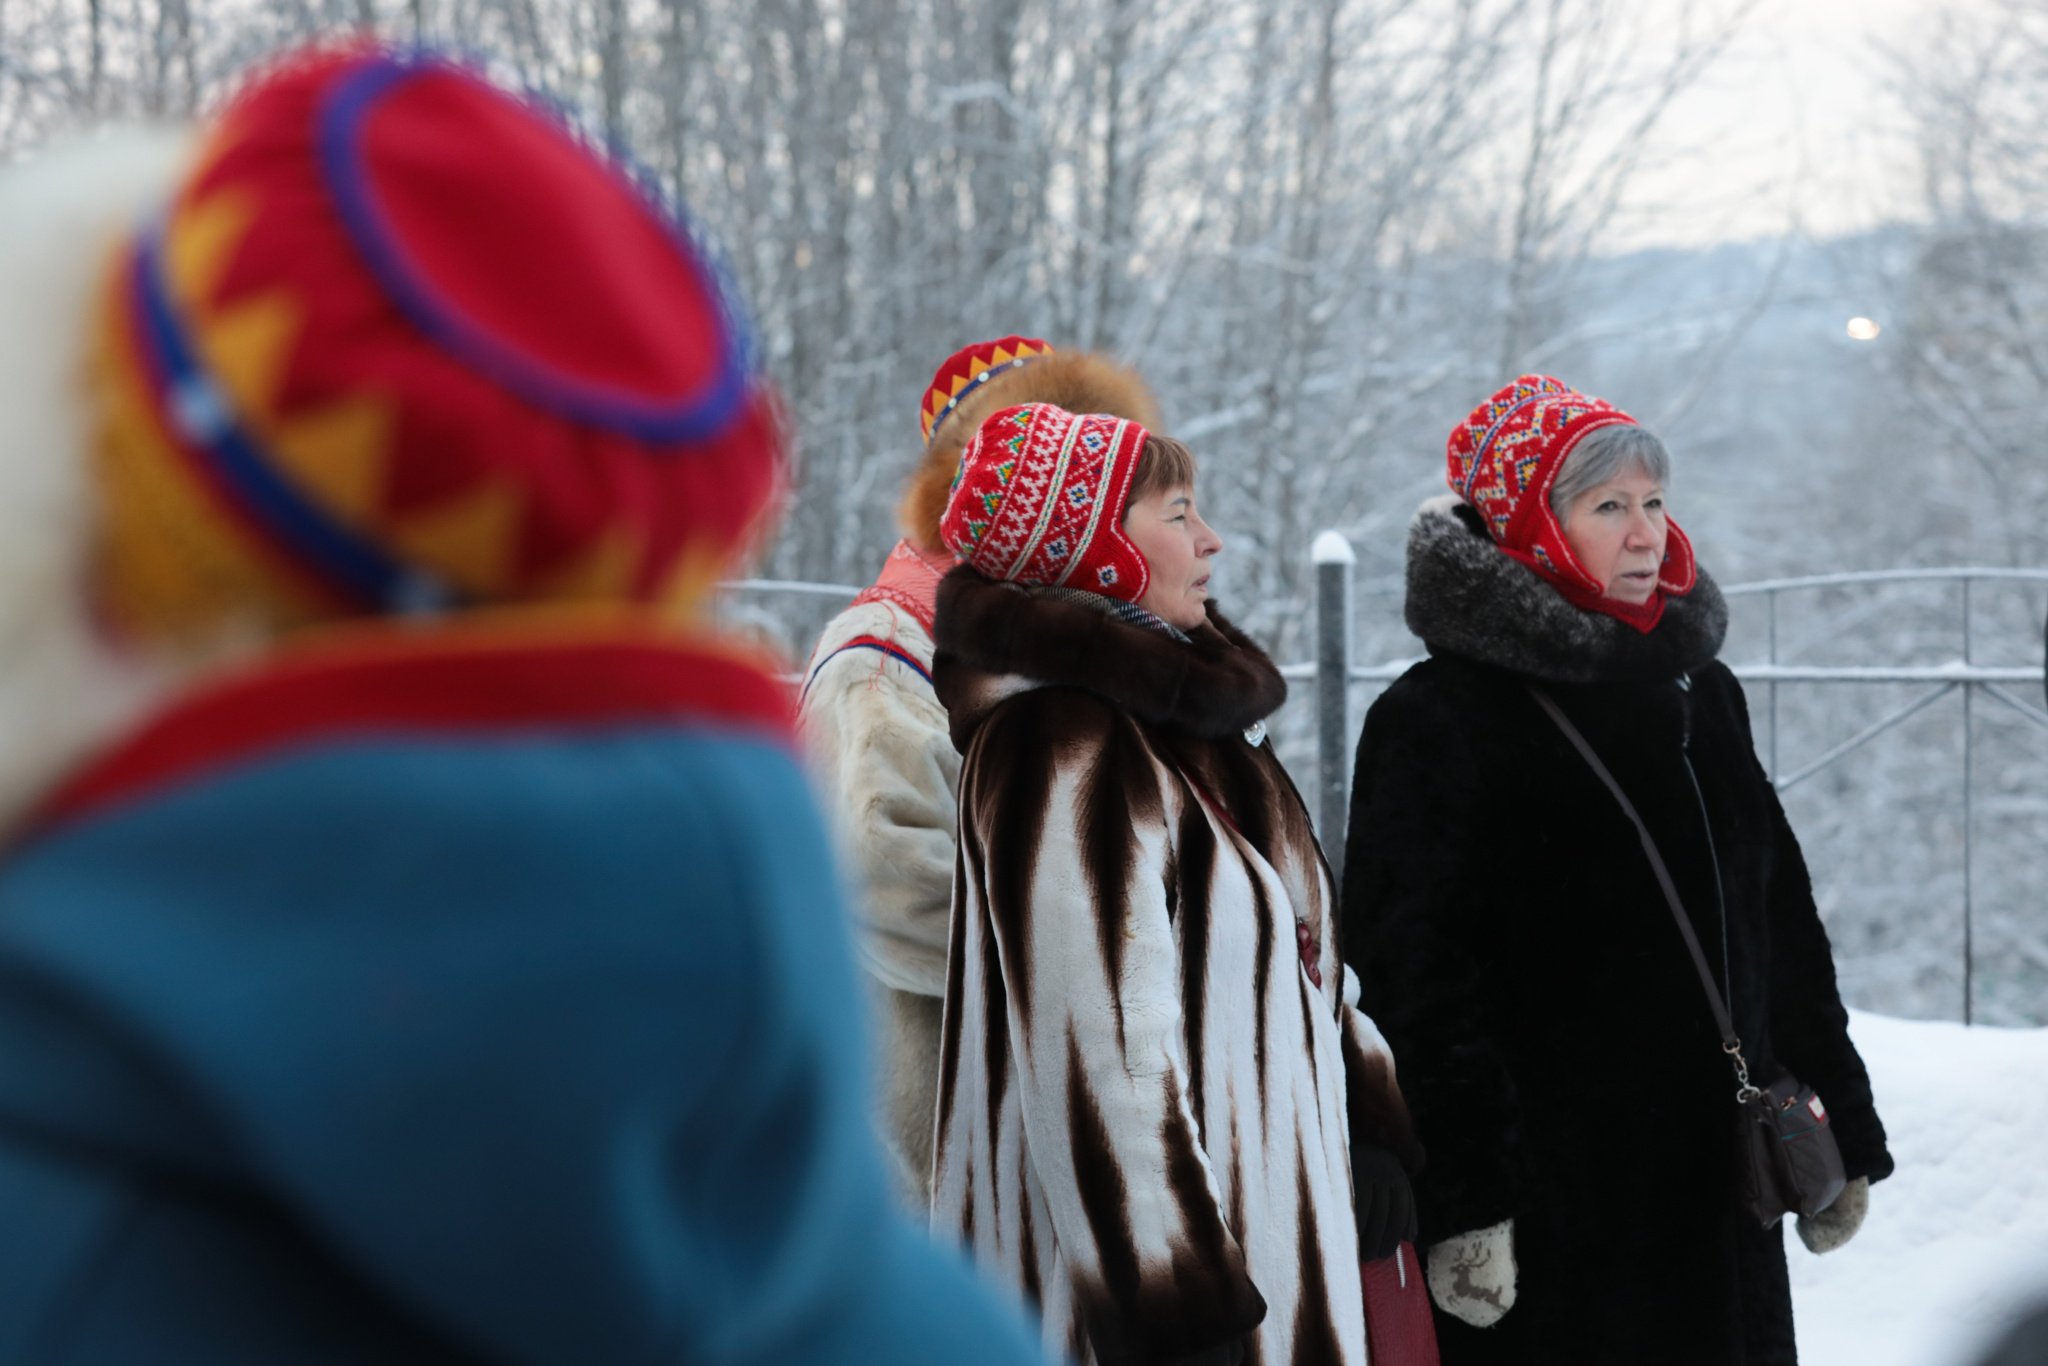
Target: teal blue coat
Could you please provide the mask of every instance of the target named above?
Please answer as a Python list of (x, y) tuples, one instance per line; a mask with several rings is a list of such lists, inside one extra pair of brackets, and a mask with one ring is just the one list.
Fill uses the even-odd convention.
[(857, 1000), (835, 876), (781, 718), (787, 705), (772, 682), (718, 653), (598, 631), (560, 639), (447, 633), (425, 641), (372, 635), (212, 689), (168, 714), (61, 792), (0, 861), (0, 1363), (670, 1363), (1020, 1363), (1039, 1359), (1014, 1312), (887, 1209), (881, 1163), (867, 1126)]

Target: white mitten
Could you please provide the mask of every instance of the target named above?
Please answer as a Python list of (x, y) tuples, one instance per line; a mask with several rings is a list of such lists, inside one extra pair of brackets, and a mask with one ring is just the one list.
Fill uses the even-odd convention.
[(1474, 1327), (1490, 1327), (1515, 1305), (1517, 1271), (1513, 1248), (1513, 1220), (1436, 1242), (1428, 1251), (1427, 1282), (1433, 1299), (1445, 1312)]
[(1849, 1182), (1834, 1202), (1815, 1215), (1798, 1217), (1796, 1224), (1798, 1235), (1808, 1250), (1816, 1254), (1823, 1254), (1845, 1245), (1857, 1232), (1867, 1213), (1869, 1201), (1869, 1182), (1867, 1178), (1858, 1178)]

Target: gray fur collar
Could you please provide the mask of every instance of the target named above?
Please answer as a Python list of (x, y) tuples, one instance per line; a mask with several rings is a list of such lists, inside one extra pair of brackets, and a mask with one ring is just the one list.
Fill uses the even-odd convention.
[(1411, 523), (1407, 551), (1406, 623), (1436, 653), (1449, 653), (1549, 681), (1567, 683), (1666, 679), (1703, 667), (1717, 656), (1727, 631), (1726, 600), (1703, 568), (1691, 593), (1668, 599), (1661, 622), (1647, 635), (1614, 618), (1574, 606), (1531, 569), (1498, 551), (1469, 507), (1451, 496), (1426, 501)]

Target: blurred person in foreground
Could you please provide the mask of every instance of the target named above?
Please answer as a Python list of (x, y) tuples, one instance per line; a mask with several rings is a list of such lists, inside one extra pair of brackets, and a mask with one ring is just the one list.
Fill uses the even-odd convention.
[(935, 684), (964, 760), (934, 1167), (934, 1219), (1038, 1308), (1047, 1342), (1082, 1362), (1365, 1363), (1368, 1344), (1360, 1261), (1388, 1257), (1414, 1229), (1408, 1174), (1417, 1164), (1387, 1052), (1338, 953), (1334, 890), (1305, 808), (1264, 734), (1286, 686), (1269, 658), (1217, 611), (1209, 595), (1211, 560), (1223, 546), (1197, 507), (1194, 458), (1184, 446), (1116, 417), (1032, 403), (990, 414), (968, 448), (941, 526), (961, 564), (938, 587)]
[(707, 588), (758, 530), (784, 463), (772, 407), (713, 273), (691, 241), (554, 119), (443, 60), (355, 45), (302, 52), (258, 78), (200, 139), (140, 134), (86, 143), (0, 178), (0, 298), (5, 300), (0, 521), (0, 1360), (11, 1362), (1026, 1362), (1037, 1358), (1022, 1323), (889, 1209), (883, 1163), (866, 1125), (850, 956), (825, 841), (795, 757), (786, 696), (762, 667), (693, 625)]
[(1842, 1245), (1858, 1230), (1872, 1182), (1893, 1169), (1864, 1066), (1853, 1045), (1799, 845), (1755, 756), (1743, 690), (1717, 657), (1728, 624), (1724, 601), (1666, 507), (1672, 464), (1663, 444), (1611, 405), (1534, 374), (1502, 387), (1452, 432), (1447, 449), (1452, 496), (1426, 503), (1409, 528), (1406, 621), (1430, 651), (1371, 707), (1357, 751), (1344, 892), (1346, 945), (1403, 1066), (1404, 1090), (1432, 1163), (1416, 1184), (1444, 1362), (1775, 1365), (1796, 1359), (1782, 1228), (1765, 1228), (1740, 1204), (1734, 1075), (1695, 967), (1633, 823), (1531, 692), (1540, 686), (1584, 736), (1638, 810), (1662, 853), (1760, 1086), (1786, 1068), (1824, 1096), (1850, 1185), (1797, 1231), (1816, 1253)]
[(1156, 401), (1137, 374), (1098, 354), (1054, 350), (1038, 338), (1009, 336), (964, 347), (939, 366), (919, 409), (925, 453), (903, 492), (900, 517), (904, 535), (890, 551), (875, 582), (825, 626), (806, 671), (798, 718), (815, 774), (855, 875), (857, 947), (877, 1000), (882, 1069), (876, 1109), (907, 1206), (928, 1212), (934, 1108), (954, 862), (959, 759), (931, 683), (935, 597), (940, 578), (955, 565), (938, 525), (959, 468), (961, 450), (988, 413), (1023, 402), (1053, 402), (1073, 410), (1113, 413), (1152, 428), (1158, 424)]

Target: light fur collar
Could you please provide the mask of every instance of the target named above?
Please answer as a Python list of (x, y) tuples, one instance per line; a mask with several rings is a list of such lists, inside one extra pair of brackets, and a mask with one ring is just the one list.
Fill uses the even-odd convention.
[(95, 625), (88, 596), (95, 493), (88, 472), (90, 429), (81, 376), (99, 288), (115, 244), (167, 197), (191, 147), (183, 131), (129, 129), (56, 146), (23, 165), (0, 172), (0, 297), (7, 301), (0, 329), (0, 514), (0, 835), (42, 791), (94, 749), (127, 728), (170, 690), (174, 671), (139, 655), (116, 652)]

